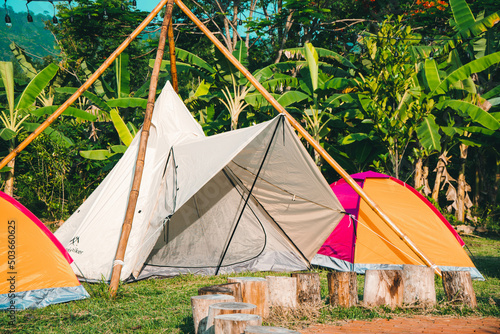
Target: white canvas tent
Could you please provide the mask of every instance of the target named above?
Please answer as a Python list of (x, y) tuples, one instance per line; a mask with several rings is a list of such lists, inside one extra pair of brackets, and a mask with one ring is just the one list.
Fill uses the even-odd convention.
[[(168, 82), (155, 105), (140, 192), (120, 279), (138, 279), (159, 275), (172, 275), (189, 272), (207, 274), (246, 271), (277, 271), (306, 269), (319, 248), (343, 216), (343, 209), (324, 178), (283, 116), (279, 116), (270, 121), (247, 128), (207, 137), (172, 88)], [(133, 176), (140, 136), (137, 135), (125, 154), (95, 191), (55, 234), (74, 259), (75, 273), (91, 280), (110, 279)]]

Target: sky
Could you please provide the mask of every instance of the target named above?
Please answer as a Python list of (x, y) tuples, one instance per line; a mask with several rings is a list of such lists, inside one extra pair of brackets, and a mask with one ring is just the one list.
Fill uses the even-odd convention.
[[(53, 15), (53, 7), (51, 3), (47, 1), (32, 0), (29, 4), (29, 10), (35, 14), (40, 14)], [(27, 0), (7, 0), (7, 7), (12, 7), (15, 12), (27, 12), (26, 6)], [(137, 0), (137, 8), (141, 10), (149, 12), (158, 4), (160, 0)], [(60, 3), (67, 4), (67, 2), (63, 1), (55, 1), (54, 4), (58, 4)]]

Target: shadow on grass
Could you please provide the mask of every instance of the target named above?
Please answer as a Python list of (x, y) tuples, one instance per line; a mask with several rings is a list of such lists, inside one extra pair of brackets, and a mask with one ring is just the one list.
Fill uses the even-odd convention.
[(191, 316), (189, 316), (182, 319), (182, 322), (179, 327), (180, 333), (194, 333), (194, 326), (193, 317)]
[(482, 274), (487, 276), (490, 277), (500, 279), (500, 257), (489, 257), (477, 256), (473, 259), (477, 268)]

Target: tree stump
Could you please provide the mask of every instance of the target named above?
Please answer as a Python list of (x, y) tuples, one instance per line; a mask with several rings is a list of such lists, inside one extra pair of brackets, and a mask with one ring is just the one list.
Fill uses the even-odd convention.
[(247, 334), (300, 334), (300, 332), (280, 327), (258, 326), (247, 326), (244, 333)]
[(403, 265), (403, 278), (404, 284), (403, 303), (408, 305), (433, 306), (436, 304), (436, 295), (434, 277), (434, 272), (432, 268), (424, 266), (410, 265)]
[(225, 302), (223, 303), (219, 303), (210, 305), (209, 308), (207, 322), (206, 326), (208, 333), (214, 334), (214, 321), (216, 316), (227, 314), (238, 314), (242, 313), (249, 314), (256, 314), (256, 306), (252, 304), (248, 303), (234, 302)]
[(268, 284), (267, 280), (263, 278), (253, 277), (228, 277), (228, 282), (230, 283), (239, 282), (241, 285), (242, 303), (250, 303), (256, 305), (257, 309), (255, 314), (260, 315), (264, 320), (269, 316), (268, 293)]
[(329, 272), (327, 276), (328, 284), (330, 305), (337, 306), (348, 307), (355, 306), (358, 302), (358, 293), (357, 276), (356, 272), (343, 272), (335, 271), (333, 272)]
[(234, 283), (229, 283), (217, 285), (203, 287), (198, 290), (198, 295), (220, 294), (231, 295), (234, 297), (236, 302), (242, 302), (241, 285), (238, 281)]
[(308, 304), (317, 305), (321, 303), (321, 295), (320, 278), (318, 273), (304, 273), (301, 272), (297, 273), (292, 273), (291, 276), (297, 278), (297, 300), (299, 305), (303, 305)]
[(262, 323), (262, 319), (259, 315), (251, 314), (225, 314), (223, 315), (219, 315), (214, 318), (214, 334), (242, 334), (247, 326), (260, 326)]
[(234, 297), (232, 296), (216, 294), (210, 295), (195, 296), (191, 297), (191, 301), (195, 334), (202, 333), (206, 330), (207, 317), (209, 312), (209, 306), (213, 304), (225, 302), (230, 302), (234, 301)]
[(470, 272), (466, 271), (442, 271), (442, 278), (444, 290), (448, 300), (455, 303), (462, 303), (472, 308), (477, 308), (477, 303), (475, 293), (472, 286), (472, 281), (471, 277)]
[(295, 277), (277, 276), (266, 276), (267, 281), (268, 285), (269, 297), (269, 306), (277, 306), (287, 308), (296, 308), (298, 304), (297, 301), (297, 280)]
[(385, 305), (393, 308), (402, 306), (404, 286), (402, 270), (367, 270), (365, 274), (364, 296), (363, 301), (366, 306), (378, 306)]

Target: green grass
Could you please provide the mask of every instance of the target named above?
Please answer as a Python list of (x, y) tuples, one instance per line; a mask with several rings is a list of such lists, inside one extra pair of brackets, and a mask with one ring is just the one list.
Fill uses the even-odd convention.
[[(7, 312), (0, 312), (0, 332), (34, 333), (128, 333), (132, 332), (143, 333), (193, 333), (193, 322), (191, 312), (190, 297), (196, 295), (198, 288), (203, 286), (226, 283), (227, 275), (215, 277), (207, 277), (188, 275), (169, 279), (154, 279), (120, 286), (116, 300), (110, 300), (107, 296), (107, 286), (103, 284), (93, 284), (86, 289), (93, 297), (80, 301), (46, 307), (42, 309), (17, 312), (16, 325), (10, 326)], [(473, 285), (477, 296), (478, 308), (474, 310), (464, 307), (452, 305), (446, 301), (440, 278), (436, 278), (438, 305), (431, 309), (404, 308), (393, 310), (385, 308), (372, 308), (355, 307), (347, 309), (330, 307), (326, 304), (319, 309), (311, 310), (300, 310), (292, 314), (274, 316), (268, 324), (275, 325), (287, 324), (291, 327), (300, 328), (315, 323), (332, 323), (343, 320), (356, 319), (391, 318), (395, 316), (410, 316), (416, 314), (464, 316), (489, 316), (500, 317), (500, 237), (476, 238), (469, 237), (464, 240), (474, 255), (476, 264), (485, 277), (487, 281), (474, 281)], [(322, 298), (326, 301), (328, 293), (326, 282), (327, 272), (321, 270)], [(362, 297), (364, 277), (358, 274), (359, 292), (360, 301)], [(237, 276), (251, 275), (263, 277), (271, 273), (245, 273)], [(274, 275), (287, 275), (283, 274), (272, 273)]]

